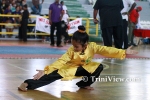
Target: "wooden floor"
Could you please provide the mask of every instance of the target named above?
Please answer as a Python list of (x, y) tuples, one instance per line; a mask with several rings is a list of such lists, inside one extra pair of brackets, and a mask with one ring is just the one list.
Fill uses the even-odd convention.
[(36, 73), (35, 69), (42, 69), (47, 65), (55, 61), (57, 59), (0, 59), (0, 100), (150, 100), (150, 80), (149, 82), (150, 74), (150, 60), (128, 59), (124, 60), (106, 59), (94, 59), (95, 61), (104, 63), (104, 68), (105, 68), (101, 74), (101, 75), (97, 80), (92, 86), (96, 89), (94, 90), (89, 91), (91, 90), (80, 89), (75, 85), (75, 83), (82, 79), (75, 79), (72, 81), (61, 81), (59, 80), (52, 83), (46, 86), (39, 88), (36, 90), (30, 90), (27, 92), (21, 92), (17, 90), (17, 88), (24, 80), (28, 78), (32, 78), (35, 73)]

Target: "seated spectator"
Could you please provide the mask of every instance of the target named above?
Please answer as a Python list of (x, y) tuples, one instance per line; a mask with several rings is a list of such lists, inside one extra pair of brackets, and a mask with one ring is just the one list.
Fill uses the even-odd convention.
[(23, 12), (23, 8), (20, 4), (19, 9), (21, 13)]
[(33, 12), (31, 13), (34, 14), (41, 14), (42, 5), (44, 1), (45, 0), (42, 0), (42, 3), (40, 3), (40, 0), (32, 0), (33, 5), (32, 6), (31, 8)]
[[(2, 14), (2, 9), (1, 8), (2, 4), (0, 0), (0, 14)], [(0, 25), (0, 32), (2, 32), (2, 26)], [(0, 17), (0, 24), (2, 22), (2, 17)], [(1, 38), (1, 34), (0, 36)]]
[(4, 0), (2, 0), (1, 9), (2, 9), (2, 13), (4, 13), (6, 4), (6, 1)]
[[(16, 10), (13, 14), (17, 15), (21, 15), (20, 8), (20, 6), (16, 6)], [(18, 25), (20, 22), (20, 18), (19, 17), (15, 17), (15, 21)]]
[[(4, 20), (5, 23), (8, 23), (5, 25), (6, 31), (7, 32), (13, 32), (14, 26), (11, 24), (14, 22), (14, 18), (10, 17), (5, 17)], [(4, 14), (8, 14), (11, 15), (12, 14), (11, 10), (10, 5), (6, 5), (6, 7), (4, 8), (6, 8), (4, 12)], [(12, 35), (7, 35), (10, 37)]]
[(16, 8), (14, 9), (16, 9), (14, 13), (13, 14), (21, 15), (19, 14), (21, 14), (20, 10), (20, 6), (16, 6)]
[(27, 5), (26, 0), (22, 0), (22, 6)]
[(17, 5), (22, 6), (22, 0), (16, 0), (17, 4)]
[(11, 10), (13, 14), (16, 10), (16, 2), (13, 0), (11, 6)]
[(9, 4), (13, 1), (11, 0), (5, 0), (5, 4), (7, 5), (11, 5)]

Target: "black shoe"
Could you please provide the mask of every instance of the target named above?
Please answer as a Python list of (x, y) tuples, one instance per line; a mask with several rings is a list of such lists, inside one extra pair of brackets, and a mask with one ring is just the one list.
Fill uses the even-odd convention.
[(64, 47), (62, 45), (58, 45), (57, 47)]

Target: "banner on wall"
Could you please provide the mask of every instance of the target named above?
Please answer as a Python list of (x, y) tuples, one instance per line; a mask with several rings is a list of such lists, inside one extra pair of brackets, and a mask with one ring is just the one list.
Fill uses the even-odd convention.
[(50, 34), (50, 27), (49, 20), (43, 17), (39, 16), (37, 16), (36, 19), (36, 30)]
[(72, 34), (78, 30), (78, 26), (81, 25), (82, 25), (82, 18), (78, 18), (74, 20), (69, 22), (68, 28), (69, 28), (68, 30), (68, 34)]
[[(49, 20), (41, 16), (37, 16), (36, 19), (36, 28), (35, 26), (36, 30), (50, 34), (50, 27)], [(81, 25), (82, 25), (82, 18), (78, 18), (74, 20), (69, 22), (68, 29), (68, 34), (73, 34), (74, 32), (78, 30), (78, 26)], [(56, 32), (55, 30), (54, 35)]]

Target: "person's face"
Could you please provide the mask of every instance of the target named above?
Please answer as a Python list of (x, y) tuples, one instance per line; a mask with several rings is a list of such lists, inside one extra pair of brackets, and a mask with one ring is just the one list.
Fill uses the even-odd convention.
[(3, 0), (2, 3), (3, 4), (7, 3), (4, 1), (6, 0)]
[(22, 10), (22, 6), (18, 7), (21, 9), (19, 10)]
[(62, 14), (65, 14), (65, 11), (63, 9)]
[(18, 11), (21, 9), (18, 7), (15, 9)]
[(78, 42), (74, 40), (72, 40), (72, 44), (74, 48), (74, 52), (81, 52), (81, 51), (86, 49), (87, 45), (86, 43), (83, 47), (79, 42)]
[(142, 11), (138, 8), (136, 8), (137, 12), (138, 12)]
[(9, 6), (8, 9), (9, 10), (12, 8)]
[(59, 0), (55, 0), (56, 3), (59, 3)]

